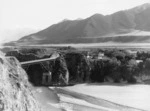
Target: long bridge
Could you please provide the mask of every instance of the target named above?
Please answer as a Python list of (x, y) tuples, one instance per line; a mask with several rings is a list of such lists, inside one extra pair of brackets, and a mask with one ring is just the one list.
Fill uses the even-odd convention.
[(42, 59), (34, 60), (29, 61), (21, 62), (20, 63), (22, 66), (27, 65), (39, 63), (48, 61), (53, 60), (59, 57), (59, 54), (55, 55), (53, 55), (49, 58)]
[[(42, 67), (47, 70), (47, 72), (43, 72), (42, 74), (36, 72), (36, 75), (38, 74), (42, 75), (42, 81), (41, 81), (43, 85), (47, 85), (51, 84), (51, 77), (52, 79), (51, 75), (52, 76), (50, 67), (49, 66), (50, 63), (48, 61), (54, 60), (58, 58), (59, 57), (61, 56), (58, 54), (54, 54), (49, 58), (41, 59), (28, 61), (22, 62), (20, 62), (21, 65), (27, 72), (30, 66), (31, 65), (36, 64), (40, 64), (41, 66)], [(34, 74), (31, 76), (35, 76), (35, 78), (37, 78), (37, 75), (36, 77)], [(35, 70), (39, 70), (37, 69), (35, 68)]]

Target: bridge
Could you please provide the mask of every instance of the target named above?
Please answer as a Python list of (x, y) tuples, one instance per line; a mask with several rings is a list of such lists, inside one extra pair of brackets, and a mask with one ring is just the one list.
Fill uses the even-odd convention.
[(39, 63), (40, 63), (52, 60), (57, 59), (59, 56), (59, 54), (54, 54), (56, 55), (53, 55), (49, 58), (41, 59), (28, 61), (22, 62), (19, 63), (23, 66), (28, 65)]
[[(33, 75), (35, 74), (31, 75), (35, 77), (33, 78), (37, 78), (37, 75), (36, 77), (37, 73), (38, 75), (42, 75), (42, 79), (41, 83), (44, 85), (48, 85), (51, 84), (51, 77), (52, 77), (50, 64), (51, 64), (49, 61), (57, 59), (57, 58), (61, 56), (57, 53), (55, 53), (49, 58), (41, 59), (28, 61), (22, 62), (20, 62), (21, 65), (27, 72), (28, 70), (30, 66), (30, 65), (39, 64), (40, 64), (42, 68), (43, 68), (48, 72), (42, 72), (44, 73), (37, 72), (36, 73), (36, 75)], [(38, 68), (34, 68), (34, 70), (40, 70)], [(29, 75), (30, 77), (32, 76), (30, 75)], [(33, 74), (34, 73), (35, 73), (34, 71)], [(38, 81), (40, 81), (39, 79)]]
[(58, 58), (59, 57), (61, 56), (57, 53), (55, 53), (49, 58), (41, 59), (28, 61), (22, 62), (20, 62), (21, 66), (26, 70), (29, 70), (27, 69), (31, 66), (30, 65), (36, 64), (40, 64), (41, 66), (42, 67), (48, 71), (49, 72), (50, 71), (49, 62), (48, 61), (54, 60)]

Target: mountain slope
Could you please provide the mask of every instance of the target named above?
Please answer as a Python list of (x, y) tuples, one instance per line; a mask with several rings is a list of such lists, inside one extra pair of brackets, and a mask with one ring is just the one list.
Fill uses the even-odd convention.
[[(17, 43), (31, 44), (38, 44), (59, 43), (85, 43), (106, 42), (110, 41), (119, 42), (149, 42), (150, 40), (150, 33), (149, 35), (150, 29), (150, 4), (148, 3), (137, 7), (127, 10), (117, 12), (110, 15), (106, 15), (106, 16), (100, 14), (96, 14), (88, 18), (80, 20), (65, 20), (57, 24), (55, 24), (37, 33), (32, 34), (28, 36), (26, 36), (17, 41)], [(137, 32), (136, 35), (135, 35), (131, 32)]]

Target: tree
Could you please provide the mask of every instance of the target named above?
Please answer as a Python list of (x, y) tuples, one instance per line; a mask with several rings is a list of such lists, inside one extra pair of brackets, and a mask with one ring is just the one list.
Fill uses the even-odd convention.
[(70, 76), (70, 77), (69, 81), (72, 82), (81, 82), (86, 81), (87, 78), (88, 80), (89, 72), (89, 68), (90, 70), (89, 64), (87, 59), (82, 53), (76, 52), (69, 52), (64, 55), (68, 69)]
[(136, 81), (135, 76), (139, 75), (138, 74), (138, 69), (136, 61), (133, 59), (130, 60), (124, 64), (123, 63), (121, 67), (122, 77), (123, 79), (128, 81), (130, 83), (135, 83)]
[(55, 60), (55, 63), (53, 67), (52, 74), (52, 82), (57, 84), (60, 83), (61, 85), (65, 85), (63, 84), (67, 85), (69, 81), (69, 74), (66, 63), (65, 58), (64, 60), (63, 56), (60, 57)]
[(106, 68), (105, 72), (105, 74), (106, 72), (105, 77), (106, 75), (110, 77), (115, 81), (113, 82), (119, 82), (121, 78), (120, 68), (121, 62), (115, 58), (114, 58), (110, 60), (109, 61), (105, 67)]
[(102, 60), (95, 59), (97, 60), (91, 60), (91, 73), (90, 78), (92, 82), (104, 82), (104, 61)]
[(145, 64), (145, 68), (146, 70), (150, 70), (150, 58), (148, 58), (147, 60), (146, 58)]

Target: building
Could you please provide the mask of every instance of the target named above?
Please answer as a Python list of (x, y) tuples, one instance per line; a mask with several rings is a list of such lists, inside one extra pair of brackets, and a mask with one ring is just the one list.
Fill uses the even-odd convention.
[(128, 52), (129, 54), (135, 56), (133, 57), (137, 57), (137, 51), (131, 50), (126, 50), (127, 54)]
[(52, 75), (51, 72), (44, 72), (42, 76), (42, 85), (50, 85), (51, 83), (51, 79)]
[(100, 52), (98, 55), (98, 59), (103, 59), (104, 55), (104, 53)]

